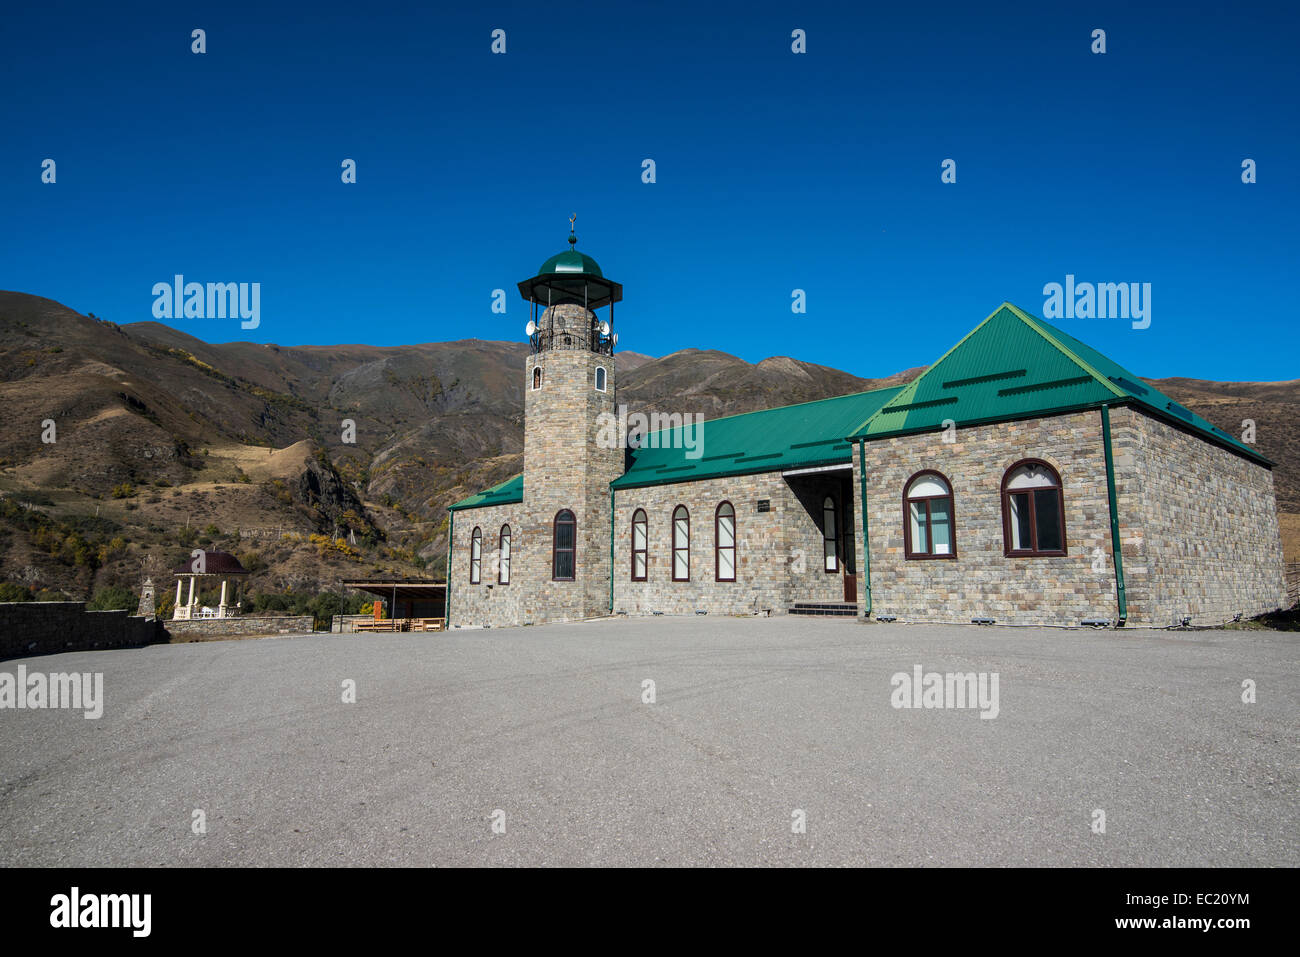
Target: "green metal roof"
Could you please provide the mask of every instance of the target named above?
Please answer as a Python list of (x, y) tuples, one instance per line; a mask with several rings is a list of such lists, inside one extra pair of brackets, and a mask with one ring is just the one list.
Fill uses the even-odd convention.
[[(852, 445), (844, 438), (852, 429), (899, 392), (899, 388), (888, 388), (709, 420), (683, 436), (683, 428), (666, 429), (643, 436), (640, 447), (630, 451), (631, 464), (626, 473), (611, 484), (614, 489), (634, 488), (711, 478), (851, 462)], [(699, 451), (699, 458), (688, 458), (683, 439), (692, 439)]]
[(943, 429), (945, 420), (953, 420), (960, 426), (1005, 421), (1110, 404), (1134, 404), (1160, 418), (1187, 427), (1206, 438), (1265, 465), (1273, 464), (1258, 452), (1191, 412), (1091, 347), (1006, 302), (949, 351), (878, 410), (855, 425), (849, 437), (870, 439)]
[(521, 473), (493, 487), (466, 498), (448, 507), (449, 511), (498, 505), (520, 503), (523, 499), (523, 477)]
[(566, 274), (579, 274), (598, 277), (604, 277), (601, 269), (594, 259), (571, 248), (546, 260), (538, 270), (538, 275), (543, 275), (559, 273)]

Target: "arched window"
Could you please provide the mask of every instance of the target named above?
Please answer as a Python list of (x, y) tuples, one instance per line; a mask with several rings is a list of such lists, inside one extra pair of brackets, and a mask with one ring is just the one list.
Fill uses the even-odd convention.
[(910, 559), (955, 559), (955, 533), (953, 515), (953, 498), (950, 484), (943, 475), (935, 471), (926, 470), (918, 473), (910, 479), (905, 489), (904, 508), (905, 558)]
[(602, 392), (607, 392), (607, 372), (605, 368), (598, 366), (595, 371), (595, 390)]
[(831, 496), (826, 496), (823, 503), (824, 570), (829, 573), (837, 572), (839, 568), (838, 559), (838, 526), (835, 501)]
[(502, 526), (499, 537), (499, 551), (498, 584), (510, 584), (511, 544), (511, 527), (507, 524)]
[(731, 503), (724, 501), (717, 508), (715, 515), (715, 580), (722, 582), (734, 582), (736, 578), (735, 510)]
[(690, 528), (689, 513), (685, 506), (679, 505), (674, 510), (672, 520), (672, 581), (690, 581), (690, 555), (689, 550)]
[(535, 390), (541, 388), (542, 376), (542, 371), (539, 365), (533, 369), (533, 375), (532, 388)]
[(1012, 466), (1004, 476), (1002, 487), (1005, 554), (1009, 556), (1061, 556), (1066, 554), (1062, 488), (1060, 477), (1050, 465), (1040, 460), (1025, 460)]
[(475, 527), (472, 532), (471, 541), (470, 568), (470, 584), (478, 584), (481, 580), (482, 534), (480, 527)]
[(647, 516), (644, 510), (638, 508), (634, 513), (632, 521), (631, 560), (631, 581), (647, 581), (648, 557)]
[(574, 581), (576, 576), (576, 518), (570, 510), (560, 510), (555, 517), (553, 531), (553, 581)]

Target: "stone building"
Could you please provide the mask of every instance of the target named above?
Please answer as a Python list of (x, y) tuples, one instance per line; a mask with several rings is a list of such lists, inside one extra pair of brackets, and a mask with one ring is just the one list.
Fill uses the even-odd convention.
[(577, 250), (571, 245), (518, 287), (532, 310), (526, 379), (524, 473), (452, 506), (447, 592), (449, 627), (503, 626), (624, 614), (842, 614), (867, 619), (1069, 625), (1214, 623), (1273, 610), (1285, 604), (1283, 562), (1271, 467), (1257, 451), (1190, 412), (1085, 344), (1006, 302), (909, 385), (649, 431), (611, 441), (616, 411), (613, 312), (623, 290)]

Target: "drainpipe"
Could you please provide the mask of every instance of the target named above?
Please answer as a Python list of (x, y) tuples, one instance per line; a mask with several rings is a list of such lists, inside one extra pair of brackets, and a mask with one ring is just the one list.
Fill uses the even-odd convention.
[(449, 630), (451, 626), (450, 610), (451, 602), (452, 557), (454, 534), (454, 511), (449, 511), (449, 536), (445, 574), (444, 607), (444, 630)]
[(864, 618), (870, 619), (872, 607), (868, 526), (865, 473), (865, 439), (859, 443), (860, 488), (860, 508), (862, 519), (863, 567), (865, 607)]
[(1116, 576), (1118, 607), (1118, 627), (1123, 627), (1127, 618), (1126, 586), (1123, 569), (1121, 544), (1112, 448), (1111, 424), (1108, 405), (1101, 405), (1101, 413), (1111, 531), (1112, 554)]
[(610, 519), (610, 568), (609, 613), (613, 615), (614, 607), (614, 536), (615, 514), (615, 491), (611, 486), (610, 493), (611, 500)]

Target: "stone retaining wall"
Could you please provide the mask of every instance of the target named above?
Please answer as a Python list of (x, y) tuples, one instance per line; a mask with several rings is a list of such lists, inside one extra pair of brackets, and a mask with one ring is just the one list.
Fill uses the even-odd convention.
[(164, 626), (173, 640), (212, 640), (282, 634), (298, 634), (312, 632), (314, 627), (314, 619), (311, 615), (301, 616), (248, 617), (222, 619), (203, 619), (183, 621), (167, 621)]
[(166, 634), (160, 622), (130, 614), (126, 611), (86, 611), (84, 602), (21, 602), (17, 603), (0, 603), (0, 659), (88, 650), (138, 647), (166, 640)]

